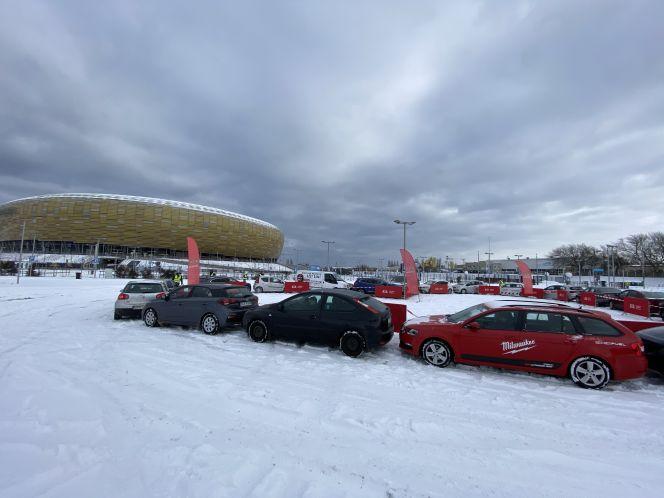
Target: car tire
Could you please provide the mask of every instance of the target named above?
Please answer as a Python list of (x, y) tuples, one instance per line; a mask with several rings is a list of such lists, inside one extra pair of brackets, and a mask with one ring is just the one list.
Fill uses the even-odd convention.
[(465, 289), (461, 289), (459, 292), (462, 294), (466, 294), (467, 292), (468, 291), (464, 288)]
[(263, 292), (263, 288), (259, 286), (257, 287), (255, 287), (254, 290), (255, 293), (261, 293)]
[(203, 332), (208, 335), (214, 335), (218, 333), (220, 329), (219, 321), (215, 315), (211, 313), (207, 313), (201, 318), (200, 327)]
[(259, 320), (255, 320), (250, 323), (247, 329), (250, 338), (255, 342), (263, 343), (269, 340), (269, 336), (268, 329), (265, 323)]
[(434, 339), (425, 342), (422, 347), (421, 355), (425, 362), (433, 366), (441, 368), (447, 367), (452, 362), (453, 356), (452, 350), (448, 344), (443, 341)]
[(455, 291), (451, 288), (449, 289), (448, 290), (448, 294), (453, 294), (454, 292)]
[(159, 325), (157, 312), (152, 308), (147, 308), (143, 316), (143, 319), (146, 326), (151, 327), (156, 327)]
[(610, 301), (609, 303), (609, 307), (611, 310), (615, 310), (616, 309), (613, 301)]
[(589, 389), (600, 389), (604, 387), (609, 383), (611, 376), (610, 368), (605, 361), (594, 357), (585, 356), (575, 359), (570, 366), (570, 377), (575, 384), (581, 387)]
[(340, 340), (340, 348), (347, 356), (355, 358), (359, 356), (364, 351), (365, 347), (365, 341), (361, 334), (355, 331), (346, 331), (342, 336)]
[(120, 312), (116, 311), (114, 311), (114, 320), (118, 320), (122, 318), (122, 316)]

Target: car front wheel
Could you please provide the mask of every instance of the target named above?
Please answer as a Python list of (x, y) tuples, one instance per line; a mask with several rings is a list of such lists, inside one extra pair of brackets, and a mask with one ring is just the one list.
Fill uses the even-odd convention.
[(146, 326), (151, 327), (157, 327), (158, 325), (158, 316), (156, 312), (153, 308), (149, 308), (145, 311), (144, 316), (144, 322)]
[(575, 360), (570, 367), (570, 375), (574, 383), (581, 387), (591, 389), (600, 389), (607, 385), (610, 380), (610, 370), (607, 364), (603, 361), (599, 359), (591, 357), (582, 357)]
[(257, 287), (255, 287), (254, 292), (257, 293), (261, 293), (263, 292), (263, 288), (259, 286)]
[(255, 342), (261, 343), (267, 341), (269, 338), (267, 327), (265, 323), (261, 321), (254, 321), (249, 324), (248, 331), (249, 337)]
[(355, 331), (348, 331), (343, 334), (340, 340), (340, 347), (343, 352), (348, 356), (353, 357), (358, 357), (363, 351), (365, 347), (365, 343), (364, 339), (361, 334)]
[(219, 332), (219, 322), (216, 316), (210, 313), (208, 313), (202, 317), (201, 322), (201, 328), (204, 333), (209, 335), (213, 335)]
[(461, 289), (460, 292), (462, 294), (466, 294), (467, 292), (467, 290), (465, 289)]
[(422, 356), (425, 361), (431, 365), (442, 368), (448, 366), (452, 360), (452, 350), (445, 342), (435, 339), (426, 342), (422, 349)]

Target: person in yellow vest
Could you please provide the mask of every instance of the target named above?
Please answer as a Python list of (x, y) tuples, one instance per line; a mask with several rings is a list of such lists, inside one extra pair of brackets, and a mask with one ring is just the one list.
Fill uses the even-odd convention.
[(176, 286), (180, 286), (182, 283), (182, 275), (178, 272), (176, 272), (173, 278), (173, 280)]

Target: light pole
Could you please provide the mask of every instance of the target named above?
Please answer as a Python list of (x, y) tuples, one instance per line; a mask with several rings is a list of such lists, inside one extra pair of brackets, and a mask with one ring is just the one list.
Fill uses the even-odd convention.
[(327, 244), (327, 269), (329, 272), (330, 268), (330, 246), (331, 244), (335, 244), (335, 241), (321, 241), (322, 243)]
[(518, 259), (516, 260), (520, 260), (523, 256), (523, 254), (515, 254), (515, 257)]
[[(417, 222), (413, 221), (404, 221), (397, 219), (393, 222), (399, 225), (403, 225), (403, 245), (404, 253), (406, 250), (406, 227), (409, 225), (413, 225)], [(403, 296), (405, 300), (406, 295), (406, 291), (405, 264), (404, 265), (404, 271), (403, 292)]]

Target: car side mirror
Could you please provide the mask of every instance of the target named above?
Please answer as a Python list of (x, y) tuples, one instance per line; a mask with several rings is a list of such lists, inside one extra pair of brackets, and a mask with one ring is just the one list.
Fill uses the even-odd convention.
[(169, 301), (170, 299), (170, 293), (166, 293), (168, 294), (165, 294), (164, 299), (165, 301)]
[(481, 327), (479, 323), (477, 322), (470, 322), (466, 327), (471, 330), (479, 330)]

